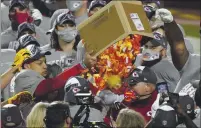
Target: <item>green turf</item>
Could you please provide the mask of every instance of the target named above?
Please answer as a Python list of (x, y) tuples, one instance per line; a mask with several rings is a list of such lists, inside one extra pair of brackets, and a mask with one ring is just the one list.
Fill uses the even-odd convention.
[(185, 24), (181, 24), (184, 29), (187, 36), (197, 37), (200, 38), (200, 32), (199, 34), (200, 28), (200, 26)]

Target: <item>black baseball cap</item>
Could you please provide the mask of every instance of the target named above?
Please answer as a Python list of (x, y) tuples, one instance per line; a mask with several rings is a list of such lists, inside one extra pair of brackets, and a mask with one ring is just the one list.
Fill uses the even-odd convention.
[(150, 68), (143, 66), (139, 66), (131, 72), (128, 78), (128, 82), (129, 86), (131, 86), (135, 85), (140, 82), (150, 83), (156, 85), (157, 81), (157, 78), (155, 73)]
[(19, 45), (18, 49), (15, 51), (19, 51), (21, 49), (26, 47), (27, 46), (32, 44), (39, 47), (40, 45), (36, 39), (32, 36), (28, 34), (26, 34), (22, 36), (18, 39)]
[(19, 109), (16, 105), (12, 104), (8, 104), (4, 106), (1, 108), (1, 121), (3, 126), (6, 127), (15, 127), (19, 126), (22, 122), (23, 121), (22, 116), (22, 115)]
[(21, 24), (18, 26), (18, 32), (17, 30), (18, 37), (19, 39), (19, 37), (24, 30), (29, 30), (33, 32), (34, 33), (36, 33), (34, 24), (33, 23), (29, 23), (25, 22)]
[(166, 37), (161, 34), (158, 32), (153, 32), (154, 38), (149, 41), (154, 45), (152, 46), (162, 46), (163, 48), (167, 48), (167, 43), (168, 45)]
[(194, 100), (188, 95), (183, 95), (185, 96), (179, 96), (179, 105), (180, 103), (182, 110), (183, 108), (184, 113), (185, 111), (187, 115), (188, 114), (189, 117), (193, 120), (195, 118), (195, 114), (194, 109), (195, 111), (194, 107), (195, 108)]
[(92, 10), (96, 7), (103, 7), (108, 3), (106, 1), (102, 0), (93, 0), (90, 5), (89, 8), (89, 12)]
[(50, 51), (46, 51), (42, 50), (37, 46), (32, 44), (33, 45), (29, 45), (24, 48), (27, 49), (29, 52), (30, 56), (31, 57), (27, 59), (23, 62), (22, 67), (25, 65), (23, 64), (30, 63), (37, 60), (46, 55), (51, 55), (51, 52)]
[(155, 10), (156, 10), (153, 6), (147, 5), (142, 6), (144, 7), (144, 10), (149, 20), (155, 15)]
[(155, 128), (176, 128), (177, 124), (177, 115), (175, 109), (170, 106), (166, 104), (161, 106), (157, 109), (157, 110), (155, 115), (152, 121), (152, 127)]
[(55, 27), (54, 24), (54, 23), (59, 15), (63, 13), (67, 13), (70, 11), (67, 9), (59, 9), (55, 11), (51, 17), (50, 22), (50, 30), (47, 32), (45, 33), (47, 34), (51, 33), (51, 29)]
[(67, 13), (63, 13), (58, 16), (56, 20), (56, 25), (61, 25), (68, 21), (70, 21), (74, 23), (75, 25), (75, 17), (71, 14), (73, 13), (69, 12)]
[(61, 25), (69, 21), (70, 22), (75, 25), (76, 25), (75, 20), (75, 18), (71, 12), (66, 12), (68, 13), (64, 12), (60, 14), (59, 14), (54, 22), (52, 28), (45, 34), (48, 34), (54, 31), (56, 25)]
[(14, 7), (14, 6), (19, 5), (23, 6), (25, 8), (29, 8), (29, 0), (11, 0), (10, 3), (9, 10)]
[(148, 3), (146, 4), (151, 3), (155, 3), (159, 8), (161, 4), (160, 1), (156, 0), (140, 0), (144, 3)]

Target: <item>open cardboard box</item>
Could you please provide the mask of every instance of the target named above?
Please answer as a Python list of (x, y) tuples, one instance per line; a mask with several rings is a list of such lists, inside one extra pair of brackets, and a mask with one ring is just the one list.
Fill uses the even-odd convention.
[(82, 39), (84, 39), (85, 45), (86, 50), (90, 52), (92, 50), (94, 51), (93, 55), (97, 56), (110, 46), (116, 42), (123, 39), (129, 35), (130, 34), (137, 34), (149, 37), (153, 37), (151, 28), (150, 27), (149, 22), (144, 11), (142, 4), (140, 1), (111, 1), (111, 2), (93, 15), (88, 19), (79, 25), (78, 28), (79, 31)]

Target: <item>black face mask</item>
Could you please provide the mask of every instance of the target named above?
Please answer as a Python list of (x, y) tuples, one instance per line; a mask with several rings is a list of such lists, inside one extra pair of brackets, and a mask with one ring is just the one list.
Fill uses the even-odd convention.
[(156, 64), (162, 60), (162, 56), (160, 55), (159, 59), (158, 59), (151, 61), (143, 61), (142, 66), (145, 66), (150, 68), (151, 67)]

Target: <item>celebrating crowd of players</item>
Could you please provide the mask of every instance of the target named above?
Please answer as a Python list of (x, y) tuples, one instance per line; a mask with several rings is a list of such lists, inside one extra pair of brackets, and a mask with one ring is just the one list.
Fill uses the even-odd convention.
[[(190, 40), (185, 37), (185, 32), (182, 27), (176, 23), (170, 11), (161, 7), (160, 1), (150, 0), (142, 1), (143, 6), (149, 20), (153, 32), (154, 38), (145, 38), (141, 43), (142, 52), (136, 58), (135, 62), (133, 63), (136, 67), (125, 80), (125, 88), (122, 94), (118, 94), (109, 89), (99, 90), (93, 86), (92, 81), (85, 79), (80, 76), (81, 72), (86, 69), (90, 69), (95, 66), (97, 62), (97, 58), (92, 55), (93, 51), (85, 51), (84, 45), (84, 41), (80, 36), (77, 26), (109, 3), (111, 1), (97, 0), (92, 1), (48, 0), (34, 0), (30, 1), (22, 0), (12, 0), (8, 2), (4, 0), (1, 4), (1, 45), (1, 52), (6, 55), (14, 53), (12, 65), (1, 75), (1, 90), (2, 94), (1, 111), (1, 124), (3, 128), (12, 127), (36, 127), (59, 128), (78, 126), (89, 127), (108, 127), (157, 128), (173, 128), (180, 127), (195, 128), (200, 127), (201, 90), (200, 73), (200, 55), (194, 54), (193, 48)], [(165, 84), (167, 94), (159, 91), (158, 87), (161, 83)], [(127, 100), (129, 96), (129, 103)]]

